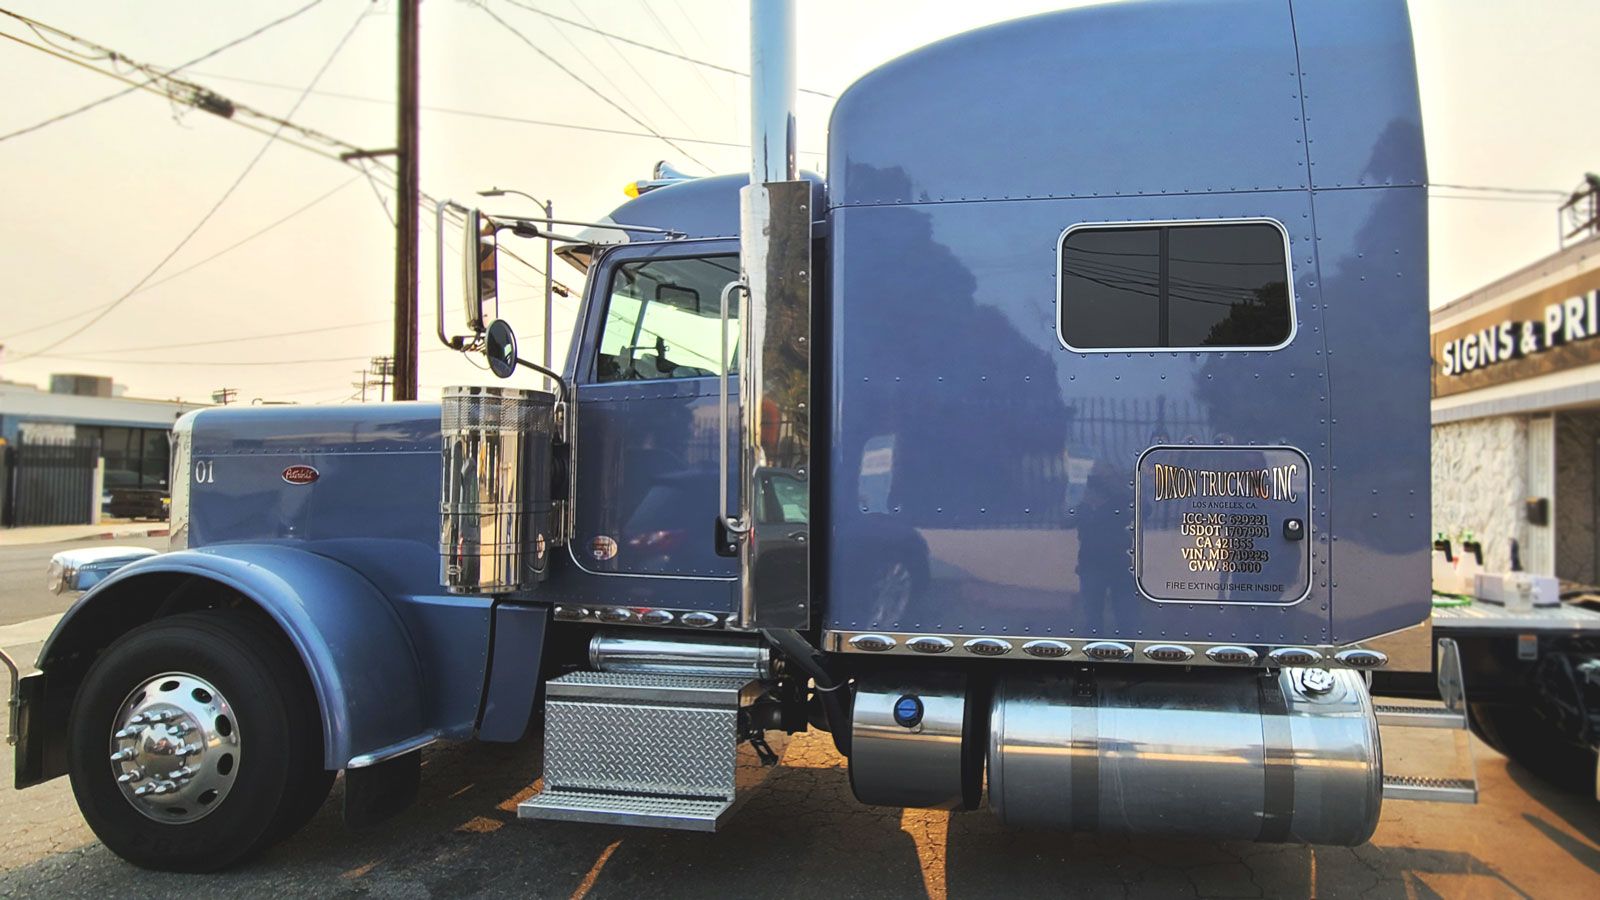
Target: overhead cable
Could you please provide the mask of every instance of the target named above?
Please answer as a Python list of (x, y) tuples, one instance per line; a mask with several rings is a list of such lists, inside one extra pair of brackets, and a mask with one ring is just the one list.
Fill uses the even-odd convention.
[[(657, 139), (661, 136), (648, 132), (529, 118), (484, 111), (424, 104), (418, 107), (423, 111), (511, 123), (620, 136)], [(203, 77), (284, 90), (299, 90), (294, 86), (272, 81), (208, 72)], [(392, 100), (349, 93), (328, 91), (315, 91), (313, 95), (357, 102), (392, 105)], [(666, 135), (674, 141), (739, 149), (749, 149), (748, 143), (673, 135)], [(821, 151), (800, 149), (799, 154), (820, 157), (825, 155)]]
[[(210, 262), (261, 236), (316, 206), (355, 182), (361, 176), (357, 176), (343, 182), (296, 209), (225, 247), (183, 268), (173, 272), (160, 279), (150, 282), (131, 293), (140, 293), (151, 290)], [(0, 337), (0, 341), (9, 340), (79, 318), (110, 306), (115, 300), (92, 306), (57, 319)]]
[[(231, 184), (199, 220), (170, 251), (131, 288), (102, 309), (88, 321), (35, 351), (15, 357), (15, 362), (40, 355), (74, 338), (93, 327), (136, 293), (148, 282), (192, 240), (239, 187), (276, 141), (281, 130), (289, 124), (286, 119), (261, 147)], [(331, 66), (364, 19), (370, 14), (370, 9), (364, 9), (344, 34), (290, 109), (288, 115), (293, 116), (308, 97), (311, 90)]]
[[(158, 76), (153, 76), (142, 84), (135, 84), (107, 96), (51, 117), (29, 126), (1, 135), (0, 141), (23, 135), (62, 121), (110, 102), (156, 82), (162, 77), (170, 77), (178, 72), (216, 56), (297, 17), (321, 4), (325, 0), (312, 0), (304, 6), (257, 28), (194, 59), (165, 70)], [(0, 9), (0, 13), (19, 19), (25, 23), (45, 40), (40, 31), (42, 25), (8, 10)], [(111, 56), (97, 56), (88, 58), (105, 59)]]
[[(750, 74), (740, 70), (664, 49), (645, 42), (636, 40), (586, 25), (516, 0), (506, 0), (506, 2), (532, 13), (588, 31), (603, 35), (617, 41), (652, 52), (684, 61), (702, 67), (749, 79)], [(834, 94), (812, 89), (798, 88), (799, 92), (831, 99), (835, 98)], [(646, 10), (653, 13), (646, 4)]]
[(630, 112), (616, 101), (598, 90), (531, 40), (523, 33), (500, 16), (491, 7), (483, 6), (483, 11), (520, 40), (533, 51), (577, 82), (603, 101), (632, 121), (664, 142), (707, 171), (712, 171), (711, 167), (695, 156), (678, 143), (662, 134)]

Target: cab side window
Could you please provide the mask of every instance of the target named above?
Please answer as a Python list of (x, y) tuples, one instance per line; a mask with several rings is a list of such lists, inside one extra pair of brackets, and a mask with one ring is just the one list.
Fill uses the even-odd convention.
[[(595, 381), (607, 382), (717, 376), (721, 369), (720, 299), (723, 288), (740, 275), (737, 255), (692, 258), (643, 260), (622, 263), (613, 270), (596, 363)], [(737, 372), (737, 348), (741, 328), (729, 324), (729, 366)], [(730, 300), (730, 319), (737, 319), (737, 300)]]

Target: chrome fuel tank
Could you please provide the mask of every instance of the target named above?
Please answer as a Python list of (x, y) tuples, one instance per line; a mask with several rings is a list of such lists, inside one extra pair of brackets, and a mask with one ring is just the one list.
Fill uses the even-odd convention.
[(1138, 834), (1202, 835), (1224, 839), (1359, 845), (1373, 834), (1381, 810), (1382, 762), (1376, 718), (1362, 676), (1346, 670), (1287, 669), (1266, 673), (1188, 671), (1180, 678), (1084, 671), (1065, 676), (1017, 676), (1000, 679), (994, 692), (988, 750), (989, 804), (1004, 823)]

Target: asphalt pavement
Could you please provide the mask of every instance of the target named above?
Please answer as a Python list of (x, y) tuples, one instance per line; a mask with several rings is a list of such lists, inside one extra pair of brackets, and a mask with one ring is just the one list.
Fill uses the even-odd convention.
[(75, 600), (75, 595), (54, 595), (45, 590), (45, 571), (51, 556), (62, 550), (92, 548), (114, 545), (136, 546), (164, 550), (168, 547), (168, 537), (131, 536), (110, 541), (82, 540), (16, 545), (0, 544), (0, 626), (6, 626), (62, 612)]
[[(365, 831), (348, 831), (341, 822), (342, 782), (309, 826), (261, 857), (229, 872), (197, 876), (151, 873), (128, 866), (98, 843), (79, 815), (64, 777), (21, 792), (0, 786), (0, 896), (54, 897), (167, 895), (449, 897), (482, 895), (586, 898), (729, 897), (1108, 897), (1553, 897), (1600, 897), (1600, 801), (1555, 790), (1462, 733), (1383, 730), (1385, 765), (1395, 772), (1461, 774), (1468, 745), (1475, 749), (1482, 798), (1477, 806), (1389, 802), (1373, 841), (1357, 849), (1006, 830), (985, 810), (957, 813), (862, 806), (851, 796), (846, 766), (820, 732), (797, 736), (785, 751), (782, 764), (715, 835), (517, 820), (516, 803), (536, 790), (542, 748), (536, 736), (516, 745), (456, 744), (426, 750), (420, 801), (396, 818)], [(43, 590), (43, 565), (59, 545), (0, 549), (0, 638), (37, 629), (71, 602)], [(5, 648), (31, 662), (30, 646)]]
[(232, 871), (199, 877), (152, 873), (129, 867), (99, 845), (78, 817), (64, 779), (21, 792), (0, 792), (0, 896), (331, 896), (422, 897), (511, 896), (587, 898), (730, 897), (1127, 897), (1327, 897), (1331, 898), (1600, 897), (1600, 809), (1593, 799), (1557, 793), (1479, 745), (1483, 798), (1478, 806), (1389, 802), (1374, 840), (1359, 848), (1343, 848), (1144, 838), (1005, 829), (986, 811), (959, 813), (865, 807), (851, 797), (846, 770), (824, 735), (810, 734), (791, 742), (782, 764), (716, 835), (517, 820), (515, 804), (533, 790), (541, 752), (536, 739), (510, 746), (455, 744), (426, 753), (420, 802), (400, 816), (366, 831), (350, 832), (340, 823), (340, 786), (310, 826), (258, 859)]

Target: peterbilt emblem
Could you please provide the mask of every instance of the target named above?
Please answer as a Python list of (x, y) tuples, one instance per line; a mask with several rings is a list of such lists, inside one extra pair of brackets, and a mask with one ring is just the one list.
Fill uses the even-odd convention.
[(281, 476), (286, 483), (294, 485), (304, 485), (313, 483), (321, 477), (318, 470), (310, 465), (296, 464), (284, 469)]
[(593, 558), (598, 561), (604, 561), (612, 559), (617, 555), (618, 549), (617, 541), (609, 536), (601, 535), (595, 537), (591, 540), (589, 549)]

